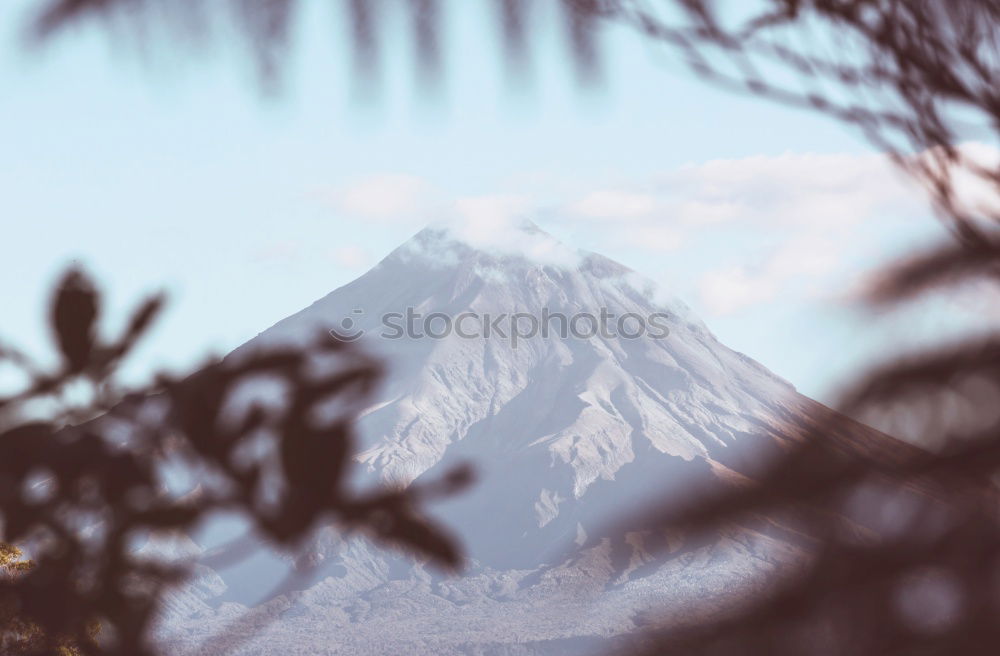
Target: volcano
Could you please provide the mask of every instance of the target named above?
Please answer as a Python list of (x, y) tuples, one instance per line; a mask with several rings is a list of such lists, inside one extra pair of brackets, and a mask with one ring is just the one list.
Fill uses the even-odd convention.
[[(721, 344), (687, 306), (628, 268), (598, 254), (571, 249), (532, 224), (524, 224), (502, 245), (473, 243), (444, 228), (426, 228), (362, 276), (266, 330), (237, 351), (310, 343), (319, 332), (337, 331), (385, 361), (388, 375), (374, 402), (357, 421), (364, 446), (357, 455), (358, 485), (401, 484), (438, 477), (459, 463), (470, 463), (479, 475), (474, 489), (432, 506), (433, 514), (459, 537), (469, 558), (462, 577), (446, 577), (400, 555), (381, 551), (361, 539), (327, 533), (315, 546), (321, 574), (311, 585), (267, 599), (253, 599), (262, 561), (232, 571), (206, 574), (196, 599), (190, 595), (169, 622), (173, 639), (181, 644), (222, 628), (240, 611), (267, 625), (258, 639), (237, 653), (382, 654), (578, 654), (598, 650), (643, 625), (645, 608), (667, 604), (691, 614), (731, 603), (733, 589), (758, 586), (781, 565), (795, 560), (800, 548), (792, 538), (747, 527), (724, 529), (696, 543), (639, 530), (611, 537), (605, 529), (650, 503), (680, 503), (715, 486), (739, 486), (748, 482), (831, 413), (750, 358)], [(859, 424), (848, 433), (830, 436), (843, 448), (892, 458), (905, 456), (906, 446)]]

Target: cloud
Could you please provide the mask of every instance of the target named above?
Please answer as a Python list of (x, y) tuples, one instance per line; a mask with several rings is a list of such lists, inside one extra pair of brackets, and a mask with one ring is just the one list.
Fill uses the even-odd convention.
[(466, 195), (457, 194), (449, 195), (422, 178), (412, 175), (387, 173), (357, 178), (341, 185), (325, 195), (326, 200), (343, 218), (377, 222), (408, 228), (430, 224), (448, 226), (471, 242), (478, 243), (497, 237), (505, 230), (522, 222), (533, 207), (530, 197), (510, 194)]
[(587, 225), (588, 232), (601, 236), (596, 241), (619, 249), (663, 256), (667, 273), (695, 278), (691, 285), (706, 310), (722, 315), (782, 298), (811, 299), (832, 293), (859, 264), (859, 254), (869, 252), (889, 226), (927, 216), (926, 197), (884, 156), (877, 154), (789, 154), (713, 160), (662, 172), (629, 186), (591, 190), (563, 205), (567, 222)]
[[(914, 239), (940, 235), (939, 225), (930, 219), (926, 194), (885, 156), (876, 153), (848, 154), (786, 153), (692, 163), (626, 183), (594, 185), (584, 180), (522, 184), (515, 192), (486, 195), (449, 194), (421, 178), (403, 174), (386, 174), (356, 179), (337, 189), (330, 198), (343, 217), (396, 225), (410, 231), (434, 223), (449, 227), (457, 237), (473, 245), (560, 262), (571, 261), (571, 252), (543, 239), (524, 239), (518, 228), (525, 219), (578, 236), (580, 243), (644, 267), (650, 273), (663, 275), (671, 286), (711, 313), (727, 314), (768, 303), (842, 299), (859, 274), (913, 245)], [(959, 187), (976, 206), (996, 204), (997, 194), (976, 180), (956, 176)], [(965, 148), (979, 161), (1000, 162), (997, 150), (970, 144)]]
[(334, 260), (339, 266), (349, 269), (359, 269), (364, 267), (370, 263), (370, 258), (367, 252), (359, 246), (354, 245), (335, 248), (331, 254)]
[(913, 193), (887, 158), (876, 154), (853, 155), (835, 154), (782, 154), (784, 155), (712, 160), (699, 164), (690, 164), (657, 175), (636, 189), (605, 189), (588, 192), (580, 199), (567, 205), (568, 212), (579, 219), (595, 222), (666, 223), (683, 226), (731, 223), (774, 225), (826, 224), (839, 225), (860, 221), (876, 207), (904, 202)]
[[(539, 205), (531, 196), (512, 194), (460, 195), (449, 196), (422, 178), (401, 174), (381, 174), (356, 179), (340, 186), (324, 197), (343, 218), (372, 221), (410, 231), (429, 225), (448, 229), (454, 238), (471, 245), (504, 254), (517, 254), (549, 263), (568, 263), (577, 259), (575, 251), (561, 245), (553, 239), (524, 232), (521, 228), (526, 220), (534, 219)], [(342, 253), (341, 259), (349, 255)]]
[(750, 222), (768, 226), (791, 226), (810, 225), (841, 226), (862, 221), (878, 208), (906, 202), (912, 192), (886, 157), (874, 154), (853, 155), (837, 154), (784, 154), (777, 156), (758, 156), (738, 159), (714, 160), (698, 165), (689, 165), (659, 177), (661, 193), (669, 198), (682, 198), (677, 219), (686, 223)]
[(841, 255), (824, 240), (817, 240), (807, 233), (793, 236), (778, 248), (769, 251), (750, 265), (726, 266), (710, 270), (698, 281), (698, 289), (703, 306), (715, 315), (726, 315), (783, 298), (805, 300), (832, 296), (836, 291), (825, 283), (835, 282), (838, 290), (848, 277), (841, 269)]
[(437, 194), (428, 182), (422, 178), (413, 175), (388, 173), (359, 178), (337, 187), (327, 195), (329, 201), (337, 211), (349, 218), (361, 219), (393, 224), (408, 223), (425, 220), (427, 214), (437, 203)]
[(507, 195), (482, 195), (456, 198), (452, 205), (448, 216), (442, 217), (441, 223), (447, 225), (457, 236), (476, 246), (502, 243), (516, 238), (511, 232), (522, 223), (532, 208), (531, 200), (523, 196)]
[(580, 261), (579, 251), (564, 244), (538, 228), (531, 219), (534, 206), (530, 198), (510, 195), (482, 195), (456, 198), (441, 219), (432, 223), (430, 227), (446, 231), (449, 238), (445, 240), (435, 240), (427, 243), (413, 242), (411, 246), (428, 254), (427, 248), (433, 249), (433, 259), (446, 264), (457, 261), (456, 245), (465, 244), (501, 256), (518, 256), (549, 265), (572, 266)]
[(737, 266), (711, 271), (702, 278), (699, 286), (703, 304), (716, 315), (730, 314), (750, 306), (773, 299), (777, 291), (774, 279), (770, 276), (755, 274), (746, 267)]
[(603, 190), (589, 193), (578, 201), (571, 205), (571, 209), (575, 214), (592, 219), (619, 219), (626, 220), (646, 217), (657, 209), (657, 200), (653, 195), (616, 190)]

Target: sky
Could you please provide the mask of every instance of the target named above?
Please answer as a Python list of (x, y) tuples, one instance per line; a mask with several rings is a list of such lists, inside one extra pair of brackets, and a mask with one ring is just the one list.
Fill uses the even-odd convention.
[(570, 245), (603, 253), (645, 274), (685, 300), (724, 343), (756, 359), (809, 395), (830, 402), (858, 364), (958, 328), (962, 312), (975, 317), (980, 309), (960, 300), (876, 316), (858, 309), (857, 292), (877, 266), (944, 235), (918, 191), (851, 130), (824, 116), (713, 88), (624, 27), (604, 33), (604, 83), (585, 89), (575, 84), (558, 24), (544, 20), (532, 44), (534, 68), (515, 85), (505, 75), (489, 12), (477, 3), (450, 3), (444, 46), (444, 75), (438, 92), (429, 98), (415, 84), (407, 35), (390, 25), (380, 94), (364, 103), (353, 86), (341, 18), (312, 2), (296, 24), (295, 43), (279, 88), (263, 93), (245, 49), (224, 36), (198, 49), (165, 38), (131, 49), (96, 25), (80, 25), (41, 47), (28, 47), (22, 37), (30, 1), (10, 0), (0, 5), (0, 238), (2, 244), (0, 337), (52, 362), (45, 321), (46, 294), (70, 262), (86, 267), (107, 293), (107, 333), (119, 329), (129, 307), (150, 291), (167, 290), (170, 300), (166, 314), (136, 354), (125, 375), (136, 382), (160, 367), (180, 372), (212, 353), (222, 354), (363, 273), (428, 222), (449, 218), (489, 234), (524, 216)]

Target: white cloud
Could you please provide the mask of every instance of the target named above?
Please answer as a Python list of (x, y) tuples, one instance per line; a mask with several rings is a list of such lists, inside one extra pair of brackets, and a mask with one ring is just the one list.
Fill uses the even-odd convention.
[(456, 199), (449, 205), (447, 213), (433, 225), (448, 229), (453, 237), (472, 246), (501, 254), (523, 256), (543, 263), (568, 265), (578, 262), (579, 252), (546, 234), (522, 230), (524, 223), (532, 220), (537, 207), (529, 197), (499, 194), (461, 197)]
[(571, 206), (572, 211), (580, 216), (595, 219), (631, 219), (645, 217), (657, 209), (657, 199), (649, 194), (629, 192), (617, 190), (604, 190), (589, 193)]
[(370, 258), (367, 252), (359, 246), (354, 245), (335, 248), (331, 254), (334, 260), (339, 266), (349, 269), (359, 269), (364, 267), (370, 263)]
[(549, 237), (526, 238), (524, 232), (518, 229), (525, 220), (532, 220), (537, 211), (537, 203), (532, 197), (510, 194), (473, 195), (449, 197), (422, 178), (407, 175), (385, 174), (360, 178), (338, 188), (328, 198), (343, 217), (391, 224), (409, 231), (428, 225), (448, 228), (457, 239), (480, 248), (489, 248), (498, 252), (524, 255), (541, 261), (565, 263), (576, 258), (575, 251), (560, 245)]
[(846, 277), (840, 270), (840, 253), (824, 240), (818, 240), (808, 233), (793, 236), (781, 246), (770, 251), (751, 265), (723, 266), (708, 271), (697, 284), (703, 305), (715, 315), (728, 315), (750, 307), (784, 298), (804, 300), (819, 297), (830, 297), (837, 291), (827, 287), (825, 283), (835, 282), (837, 290), (841, 288)]
[(530, 200), (524, 197), (509, 195), (484, 195), (457, 198), (451, 206), (449, 216), (443, 217), (441, 222), (449, 225), (457, 236), (474, 245), (488, 245), (506, 241), (512, 238), (511, 230), (525, 219), (531, 208)]
[(631, 247), (655, 253), (668, 253), (677, 249), (682, 246), (685, 238), (683, 231), (667, 224), (652, 224), (649, 223), (629, 228), (621, 238), (622, 242)]
[(348, 217), (390, 223), (400, 223), (407, 224), (426, 219), (427, 212), (436, 204), (437, 196), (427, 181), (420, 177), (403, 174), (381, 174), (357, 179), (334, 189), (329, 199), (337, 210)]
[[(633, 262), (645, 260), (672, 278), (674, 289), (688, 288), (706, 311), (729, 314), (747, 307), (777, 301), (796, 301), (843, 297), (846, 286), (855, 282), (858, 272), (907, 246), (898, 236), (928, 235), (938, 227), (930, 218), (926, 194), (882, 154), (830, 154), (790, 153), (693, 163), (630, 183), (594, 187), (585, 181), (537, 186), (531, 193), (466, 196), (446, 193), (417, 176), (389, 174), (360, 178), (336, 190), (331, 199), (344, 217), (392, 223), (408, 230), (435, 223), (449, 227), (458, 238), (473, 244), (565, 263), (575, 256), (544, 239), (524, 240), (515, 228), (526, 218), (544, 224), (547, 220), (580, 236), (580, 243)], [(996, 203), (997, 193), (976, 180), (958, 176), (958, 185), (977, 206)], [(972, 145), (967, 149), (979, 161), (1000, 162), (997, 150)], [(360, 262), (360, 256), (343, 254), (342, 259)]]
[(623, 249), (666, 255), (680, 264), (666, 269), (686, 268), (680, 274), (697, 277), (692, 287), (700, 295), (703, 307), (714, 313), (728, 313), (781, 298), (812, 298), (832, 293), (848, 270), (857, 269), (857, 252), (866, 250), (886, 224), (927, 214), (925, 197), (886, 157), (876, 154), (811, 154), (806, 153), (714, 160), (666, 171), (629, 188), (609, 188), (587, 192), (564, 205), (569, 222), (586, 223), (591, 232), (602, 235), (598, 241)]
[(777, 292), (773, 277), (753, 273), (746, 267), (729, 267), (710, 272), (701, 279), (699, 286), (703, 304), (713, 313), (719, 315), (730, 314), (760, 303), (772, 300)]
[(769, 226), (832, 225), (836, 226), (861, 221), (877, 208), (909, 202), (914, 191), (886, 157), (872, 154), (856, 155), (832, 154), (785, 154), (776, 156), (758, 156), (738, 159), (714, 160), (702, 164), (685, 166), (656, 177), (659, 202), (660, 218), (688, 224), (751, 223)]
[(577, 199), (565, 202), (564, 211), (571, 221), (587, 223), (591, 230), (606, 232), (609, 243), (663, 253), (679, 249), (703, 232), (731, 227), (749, 230), (811, 230), (832, 236), (885, 211), (896, 213), (919, 207), (921, 200), (887, 158), (876, 154), (785, 154), (781, 155), (712, 160), (701, 164), (688, 164), (628, 187), (588, 190)]

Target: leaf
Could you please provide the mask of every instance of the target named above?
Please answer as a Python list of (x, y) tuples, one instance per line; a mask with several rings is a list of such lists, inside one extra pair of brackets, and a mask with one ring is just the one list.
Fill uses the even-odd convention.
[(876, 280), (867, 294), (868, 299), (875, 304), (887, 304), (917, 297), (928, 290), (964, 282), (970, 278), (994, 276), (1000, 271), (1000, 244), (991, 239), (975, 243), (949, 243), (899, 262)]
[(138, 340), (147, 330), (162, 309), (165, 302), (165, 295), (161, 293), (147, 298), (134, 312), (124, 333), (118, 343), (113, 347), (108, 355), (105, 365), (110, 365), (128, 354)]
[(843, 395), (842, 408), (847, 413), (856, 413), (866, 406), (889, 403), (917, 392), (925, 393), (937, 389), (947, 389), (961, 376), (978, 375), (993, 376), (1000, 367), (1000, 339), (992, 337), (981, 341), (965, 341), (928, 350), (906, 357), (902, 357), (879, 368), (874, 369)]
[(50, 318), (57, 342), (64, 360), (64, 366), (69, 373), (78, 373), (84, 370), (88, 364), (95, 345), (95, 327), (99, 309), (99, 297), (89, 278), (78, 269), (70, 269), (64, 276), (58, 286), (51, 312)]

